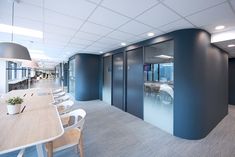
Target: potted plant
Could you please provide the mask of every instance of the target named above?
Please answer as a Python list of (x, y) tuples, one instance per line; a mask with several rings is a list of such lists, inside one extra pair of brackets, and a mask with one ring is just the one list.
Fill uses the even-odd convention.
[(15, 114), (19, 113), (21, 108), (21, 104), (23, 103), (23, 99), (19, 97), (14, 97), (7, 100), (8, 105), (7, 106), (8, 114)]

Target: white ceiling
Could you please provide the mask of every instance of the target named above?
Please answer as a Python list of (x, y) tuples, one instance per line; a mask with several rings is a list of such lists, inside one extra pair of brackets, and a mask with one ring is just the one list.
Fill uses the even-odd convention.
[[(39, 55), (44, 55), (44, 60), (51, 61), (49, 60), (58, 61), (66, 60), (72, 55), (76, 53), (88, 53), (97, 54), (101, 51), (106, 52), (121, 47), (120, 43), (125, 42), (129, 44), (149, 38), (147, 35), (148, 32), (154, 32), (156, 36), (175, 30), (185, 28), (201, 28), (205, 29), (211, 33), (217, 33), (214, 28), (218, 25), (225, 25), (227, 30), (235, 29), (235, 0), (69, 0), (20, 0), (20, 3), (15, 4), (15, 25), (32, 29), (43, 31), (44, 35), (43, 39), (34, 38), (14, 35), (14, 41), (19, 43), (31, 49), (43, 50), (46, 53)], [(11, 25), (11, 4), (10, 0), (0, 0), (0, 23)], [(11, 41), (10, 34), (0, 33), (0, 41)], [(32, 57), (39, 54), (32, 53)]]

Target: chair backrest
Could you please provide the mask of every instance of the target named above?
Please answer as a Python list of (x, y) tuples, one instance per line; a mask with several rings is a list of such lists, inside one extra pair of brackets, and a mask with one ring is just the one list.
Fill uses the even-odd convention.
[(77, 110), (72, 111), (65, 115), (62, 115), (61, 118), (66, 117), (74, 117), (74, 124), (65, 128), (65, 130), (67, 130), (73, 128), (79, 128), (82, 132), (83, 128), (83, 127), (85, 120), (86, 113), (85, 110), (81, 109), (77, 109)]
[(67, 100), (67, 101), (62, 102), (58, 104), (56, 104), (57, 107), (62, 106), (66, 108), (66, 109), (73, 106), (74, 104), (75, 103), (71, 100)]
[(59, 89), (53, 90), (52, 93), (55, 94), (63, 91), (60, 87)]
[(70, 99), (70, 96), (69, 95), (65, 95), (59, 98), (58, 99), (59, 102), (62, 102)]
[(52, 95), (55, 97), (53, 98), (59, 98), (65, 95), (67, 93), (63, 92), (61, 92), (57, 94)]

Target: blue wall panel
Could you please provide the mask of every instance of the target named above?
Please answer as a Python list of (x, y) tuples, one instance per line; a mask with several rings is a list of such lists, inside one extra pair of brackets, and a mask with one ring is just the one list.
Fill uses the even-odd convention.
[[(174, 135), (180, 137), (188, 139), (200, 139), (206, 136), (223, 118), (228, 112), (228, 54), (210, 44), (210, 36), (206, 31), (199, 29), (185, 29), (176, 31), (147, 40), (104, 54), (103, 57), (109, 55), (115, 54), (119, 52), (124, 52), (125, 57), (128, 51), (145, 46), (169, 40), (174, 40), (174, 79), (174, 121)], [(123, 77), (123, 86), (124, 86), (123, 93), (126, 93), (128, 87), (125, 85), (126, 77)], [(127, 69), (126, 62), (126, 58), (124, 58), (124, 69)], [(123, 102), (126, 102), (127, 98), (123, 97)], [(113, 80), (115, 80), (117, 76), (113, 75)], [(125, 70), (123, 74), (127, 73)], [(113, 97), (114, 99), (114, 92)]]
[(99, 95), (100, 71), (100, 58), (98, 55), (84, 54), (79, 54), (75, 55), (75, 64), (76, 68), (75, 77), (76, 84), (75, 91), (75, 98), (76, 100), (85, 101), (99, 99)]

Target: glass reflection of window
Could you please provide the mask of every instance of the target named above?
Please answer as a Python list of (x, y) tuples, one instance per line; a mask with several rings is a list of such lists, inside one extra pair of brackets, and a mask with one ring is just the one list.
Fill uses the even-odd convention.
[(173, 82), (173, 71), (174, 73), (173, 66), (174, 66), (173, 63), (162, 63), (160, 64), (146, 64), (144, 68), (145, 76), (145, 81), (149, 81), (166, 82)]
[(158, 66), (159, 68), (158, 64), (154, 64), (154, 81), (158, 81), (159, 80), (159, 76), (158, 75), (159, 71)]
[(173, 63), (163, 63), (158, 65), (160, 65), (159, 71), (160, 70), (159, 72), (160, 76), (159, 78), (160, 82), (169, 82), (173, 81)]

